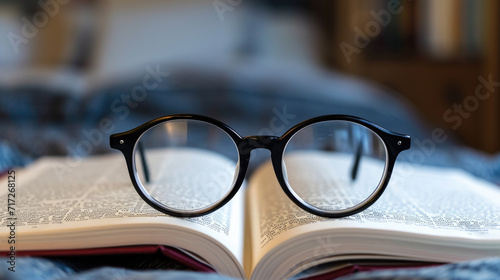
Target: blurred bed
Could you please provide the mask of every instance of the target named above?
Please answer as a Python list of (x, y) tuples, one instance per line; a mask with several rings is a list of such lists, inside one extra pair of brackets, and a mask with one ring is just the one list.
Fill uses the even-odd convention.
[[(426, 124), (410, 105), (388, 89), (367, 81), (339, 73), (323, 70), (315, 53), (315, 35), (310, 20), (293, 11), (276, 13), (250, 7), (243, 3), (224, 15), (222, 21), (210, 1), (193, 1), (186, 5), (179, 1), (171, 1), (166, 4), (157, 0), (142, 4), (138, 13), (137, 1), (107, 0), (101, 6), (96, 43), (92, 48), (89, 68), (85, 70), (70, 70), (66, 67), (39, 70), (17, 67), (0, 69), (0, 131), (0, 170), (28, 164), (37, 158), (47, 155), (67, 155), (81, 156), (112, 152), (108, 144), (109, 132), (94, 144), (91, 150), (83, 152), (78, 149), (78, 143), (87, 138), (84, 132), (96, 129), (103, 118), (110, 118), (114, 128), (112, 133), (127, 130), (156, 117), (176, 113), (201, 114), (222, 120), (242, 135), (272, 134), (281, 135), (295, 124), (310, 117), (327, 114), (348, 114), (365, 118), (388, 129), (413, 136), (412, 151), (422, 152), (426, 156), (416, 157), (410, 152), (401, 154), (400, 160), (411, 160), (424, 164), (459, 167), (490, 181), (500, 184), (500, 157), (485, 155), (462, 146), (450, 136), (445, 143), (432, 146), (422, 146), (426, 139), (431, 139), (432, 127)], [(254, 166), (267, 158), (267, 154), (257, 152)], [(273, 118), (280, 119), (279, 125), (271, 124)], [(252, 17), (256, 13), (260, 14), (258, 20)]]

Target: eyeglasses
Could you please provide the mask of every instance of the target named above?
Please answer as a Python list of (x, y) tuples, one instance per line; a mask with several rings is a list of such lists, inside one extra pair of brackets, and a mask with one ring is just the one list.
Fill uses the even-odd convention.
[(198, 115), (176, 114), (155, 119), (129, 131), (110, 135), (110, 146), (121, 151), (125, 157), (131, 181), (139, 195), (152, 207), (166, 214), (179, 217), (194, 217), (211, 213), (226, 204), (236, 194), (243, 182), (249, 164), (251, 151), (260, 148), (270, 150), (272, 163), (277, 180), (285, 193), (297, 206), (313, 214), (325, 217), (338, 218), (356, 214), (366, 209), (380, 197), (389, 181), (397, 155), (402, 151), (410, 148), (410, 136), (392, 132), (363, 119), (346, 115), (326, 115), (303, 121), (289, 130), (282, 136), (254, 136), (242, 137), (226, 124), (211, 118)]

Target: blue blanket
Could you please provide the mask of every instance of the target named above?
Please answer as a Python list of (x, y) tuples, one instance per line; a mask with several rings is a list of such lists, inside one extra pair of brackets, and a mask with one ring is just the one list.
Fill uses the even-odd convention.
[[(137, 271), (128, 269), (107, 267), (98, 268), (78, 273), (74, 271), (71, 267), (60, 262), (56, 262), (44, 259), (30, 258), (21, 258), (17, 261), (15, 273), (5, 269), (0, 270), (0, 279), (6, 279), (19, 280), (23, 279), (40, 280), (64, 280), (68, 279), (79, 280), (121, 279), (124, 280), (160, 280), (167, 279), (171, 280), (178, 279), (221, 280), (228, 280), (232, 278), (211, 273), (205, 273), (181, 271), (148, 270), (144, 271)], [(500, 279), (500, 258), (491, 258), (461, 263), (445, 265), (435, 267), (416, 269), (400, 269), (371, 272), (362, 272), (339, 278), (342, 280), (373, 280), (377, 279), (384, 280), (392, 279), (405, 280), (429, 280), (433, 279), (438, 280), (446, 279), (463, 280), (471, 279), (480, 280), (496, 280)], [(0, 263), (5, 263), (7, 258), (0, 258)]]

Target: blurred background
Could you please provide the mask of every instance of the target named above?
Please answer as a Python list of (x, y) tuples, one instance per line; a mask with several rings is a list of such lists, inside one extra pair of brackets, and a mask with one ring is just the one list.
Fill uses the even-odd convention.
[[(150, 118), (169, 113), (201, 113), (221, 118), (246, 133), (256, 133), (269, 126), (270, 119), (288, 114), (300, 117), (289, 123), (282, 119), (287, 128), (305, 118), (326, 113), (348, 113), (364, 117), (402, 133), (414, 133), (414, 139), (432, 139), (432, 129), (443, 129), (453, 142), (490, 154), (500, 151), (499, 44), (500, 4), (493, 0), (471, 0), (409, 1), (401, 0), (301, 1), (197, 0), (193, 1), (77, 0), (42, 0), (38, 1), (0, 0), (0, 116), (3, 141), (25, 155), (66, 154), (78, 149), (79, 139), (100, 139), (102, 143), (84, 153), (107, 151), (107, 133), (102, 139), (89, 132), (107, 115), (113, 120), (113, 133), (133, 127)], [(149, 93), (182, 87), (182, 93), (161, 100), (150, 94), (146, 103), (138, 105), (139, 93), (130, 101), (119, 93), (134, 93), (134, 85), (143, 85)], [(257, 123), (253, 128), (229, 119), (227, 112), (244, 117), (244, 121)], [(143, 116), (121, 125), (129, 113)], [(43, 146), (32, 139), (46, 139)], [(310, 109), (305, 113), (299, 112), (304, 106)], [(316, 105), (306, 106), (312, 99)], [(208, 96), (208, 91), (219, 92)], [(159, 109), (158, 103), (167, 104)]]

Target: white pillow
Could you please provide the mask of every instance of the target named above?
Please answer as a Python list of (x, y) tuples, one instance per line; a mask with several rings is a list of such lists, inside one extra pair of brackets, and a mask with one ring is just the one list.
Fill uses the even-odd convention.
[(144, 1), (130, 0), (106, 0), (102, 3), (103, 11), (99, 19), (97, 43), (91, 69), (94, 74), (112, 75), (133, 69), (144, 69), (145, 66), (160, 63), (191, 61), (206, 59), (216, 60), (235, 54), (241, 41), (241, 17), (237, 16), (244, 8), (237, 5), (232, 11), (224, 13), (224, 20), (221, 20), (214, 6), (212, 1), (203, 0), (189, 1), (175, 0), (171, 1), (153, 0)]

